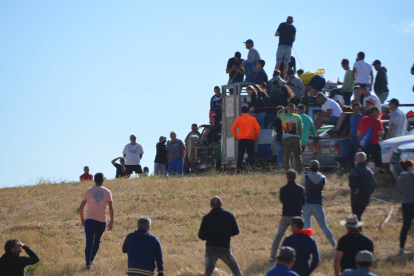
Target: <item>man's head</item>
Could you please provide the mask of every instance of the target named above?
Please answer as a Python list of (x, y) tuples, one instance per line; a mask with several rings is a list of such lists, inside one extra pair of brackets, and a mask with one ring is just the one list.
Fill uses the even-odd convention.
[(391, 111), (392, 111), (398, 108), (399, 104), (399, 100), (395, 98), (394, 98), (390, 100), (389, 103), (389, 107)]
[(144, 217), (140, 217), (137, 221), (138, 230), (140, 230), (149, 231), (151, 224), (151, 219), (147, 217), (143, 216)]
[(372, 98), (367, 99), (369, 100), (365, 100), (366, 104), (366, 107), (368, 111), (371, 107), (376, 105), (376, 100)]
[(348, 70), (349, 68), (349, 60), (347, 59), (343, 59), (341, 63), (342, 66), (344, 70)]
[(373, 116), (378, 118), (380, 116), (380, 112), (378, 107), (377, 106), (373, 106), (369, 108), (369, 112), (370, 116)]
[(287, 72), (287, 76), (289, 79), (293, 79), (294, 77), (294, 71), (291, 69), (290, 68)]
[(241, 111), (243, 113), (248, 113), (249, 108), (246, 106), (242, 106)]
[(219, 86), (215, 86), (214, 88), (214, 92), (216, 96), (220, 96), (220, 87)]
[(300, 69), (296, 71), (298, 72), (297, 73), (298, 77), (300, 77), (304, 72), (304, 70)]
[(359, 52), (357, 55), (357, 61), (362, 60), (364, 60), (365, 56), (364, 52)]
[(288, 112), (290, 113), (294, 113), (296, 108), (295, 104), (291, 103), (289, 103), (287, 109)]
[(262, 69), (263, 69), (263, 68), (265, 65), (265, 61), (263, 60), (258, 60), (258, 62), (256, 64), (256, 68), (258, 71)]
[(353, 104), (352, 107), (353, 115), (357, 115), (360, 114), (361, 104), (357, 102)]
[(358, 252), (355, 259), (357, 267), (369, 271), (372, 266), (373, 266), (374, 262), (374, 255), (370, 252), (366, 250), (364, 250)]
[(134, 135), (130, 135), (130, 142), (133, 144), (135, 144), (136, 140), (136, 136)]
[(84, 167), (84, 172), (85, 174), (89, 174), (89, 167), (87, 166)]
[(305, 112), (305, 106), (303, 104), (299, 104), (297, 107), (297, 113), (300, 114), (304, 114)]
[(20, 254), (21, 250), (20, 241), (16, 239), (10, 239), (12, 240), (7, 240), (5, 244), (5, 251), (6, 255), (8, 253)]
[(389, 114), (390, 112), (390, 108), (387, 106), (382, 106), (382, 111), (380, 111), (384, 114)]
[(278, 112), (283, 109), (285, 108), (282, 106), (277, 106), (276, 108), (276, 112)]
[(253, 40), (249, 39), (244, 42), (246, 46), (247, 49), (251, 49), (254, 45), (254, 44)]
[(94, 176), (94, 181), (97, 187), (98, 186), (102, 186), (102, 185), (104, 181), (104, 177), (103, 173), (96, 173)]
[(413, 171), (414, 165), (414, 161), (412, 160), (407, 159), (403, 159), (398, 162), (400, 163), (398, 163), (403, 170), (404, 171)]
[(373, 67), (374, 65), (375, 70), (378, 71), (381, 67), (381, 62), (379, 60), (375, 60), (372, 64)]
[(234, 58), (237, 63), (239, 63), (241, 59), (241, 53), (237, 51), (238, 52), (235, 52)]
[(361, 87), (362, 93), (366, 98), (370, 93), (370, 89), (368, 85), (369, 84), (362, 84)]
[(122, 158), (120, 159), (120, 163), (124, 165), (125, 164), (125, 160), (126, 159)]
[(363, 225), (363, 222), (358, 220), (357, 216), (354, 214), (350, 214), (352, 215), (347, 215), (346, 220), (344, 220), (340, 221), (340, 224), (346, 228), (348, 232), (359, 228)]
[(317, 172), (319, 169), (319, 162), (316, 160), (311, 160), (309, 164), (309, 168), (311, 172)]
[(358, 152), (355, 156), (355, 163), (357, 164), (361, 163), (366, 162), (366, 154), (363, 152)]
[(162, 136), (159, 138), (159, 142), (164, 142), (165, 144), (166, 140), (166, 137)]
[(296, 257), (296, 253), (294, 248), (286, 246), (282, 246), (279, 251), (278, 255), (277, 256), (277, 262), (280, 264), (284, 265), (290, 269), (294, 265)]
[(354, 99), (359, 99), (361, 96), (362, 91), (360, 85), (355, 85), (353, 89), (354, 89)]
[(293, 170), (291, 169), (286, 172), (286, 176), (288, 181), (295, 181), (296, 177), (296, 172)]
[(280, 76), (280, 70), (274, 70), (273, 75), (273, 77)]
[(191, 126), (192, 133), (197, 133), (198, 129), (198, 128), (197, 124), (193, 123)]
[(292, 233), (293, 233), (299, 230), (303, 229), (304, 225), (304, 219), (302, 217), (298, 216), (291, 218), (291, 229)]
[(210, 205), (212, 209), (219, 208), (222, 206), (222, 203), (221, 199), (217, 196), (215, 196), (211, 198)]
[(318, 104), (323, 105), (326, 101), (327, 99), (325, 95), (321, 92), (319, 92), (316, 97), (316, 99), (318, 103)]
[(280, 82), (278, 80), (274, 80), (273, 83), (273, 87), (276, 88), (278, 86), (280, 86)]
[(292, 16), (288, 16), (287, 19), (288, 24), (289, 23), (293, 23), (293, 17)]
[(170, 138), (174, 141), (175, 141), (177, 136), (175, 132), (173, 130), (170, 134)]

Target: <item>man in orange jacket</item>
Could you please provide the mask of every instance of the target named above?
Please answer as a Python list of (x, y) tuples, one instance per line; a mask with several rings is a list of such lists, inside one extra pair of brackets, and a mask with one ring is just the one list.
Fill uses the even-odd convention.
[[(231, 128), (232, 133), (235, 140), (238, 141), (238, 152), (237, 167), (238, 171), (241, 167), (243, 162), (243, 157), (246, 150), (248, 155), (248, 161), (251, 167), (254, 165), (254, 143), (255, 139), (259, 136), (260, 132), (260, 127), (255, 117), (250, 116), (247, 114), (248, 110), (248, 106), (243, 106), (241, 110), (242, 112), (242, 116), (238, 117), (235, 121)], [(240, 130), (237, 136), (236, 129)]]

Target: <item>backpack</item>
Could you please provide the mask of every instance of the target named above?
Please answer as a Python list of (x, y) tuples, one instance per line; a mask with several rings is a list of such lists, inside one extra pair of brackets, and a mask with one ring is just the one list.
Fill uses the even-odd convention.
[(372, 145), (369, 149), (368, 147), (372, 139), (373, 129), (374, 125), (376, 121), (374, 118), (372, 126), (360, 137), (359, 142), (361, 146), (362, 149), (368, 152), (370, 152), (372, 149)]

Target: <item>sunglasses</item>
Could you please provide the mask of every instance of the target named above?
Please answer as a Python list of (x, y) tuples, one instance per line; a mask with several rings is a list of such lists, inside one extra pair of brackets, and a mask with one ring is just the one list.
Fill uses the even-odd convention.
[(136, 139), (136, 137), (130, 137), (130, 139)]

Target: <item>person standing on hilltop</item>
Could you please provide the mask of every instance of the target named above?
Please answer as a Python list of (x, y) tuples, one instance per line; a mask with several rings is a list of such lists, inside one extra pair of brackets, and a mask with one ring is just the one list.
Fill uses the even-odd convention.
[(140, 160), (141, 160), (144, 153), (143, 150), (142, 146), (140, 144), (136, 143), (136, 139), (135, 135), (131, 135), (130, 138), (131, 143), (126, 145), (124, 148), (123, 153), (123, 157), (125, 158), (126, 162), (125, 161), (126, 173), (128, 179), (133, 172), (137, 174), (143, 174), (142, 169), (140, 165)]
[(296, 33), (296, 29), (293, 25), (293, 17), (288, 15), (286, 22), (282, 22), (279, 26), (274, 36), (279, 36), (279, 42), (276, 55), (276, 65), (275, 70), (280, 70), (281, 63), (284, 62), (284, 67), (283, 65), (284, 71), (282, 77), (284, 79), (286, 79), (288, 69), (291, 56), (291, 52)]
[[(24, 271), (26, 266), (32, 265), (38, 263), (39, 259), (35, 252), (32, 251), (29, 247), (25, 245), (17, 239), (13, 239), (7, 241), (5, 245), (5, 254), (2, 255), (0, 259), (0, 276), (23, 276), (25, 275)], [(30, 257), (23, 256), (19, 256), (23, 249)]]
[(239, 227), (233, 214), (229, 211), (222, 208), (222, 202), (220, 198), (216, 196), (211, 198), (210, 205), (212, 210), (208, 214), (203, 217), (198, 234), (199, 238), (206, 241), (206, 251), (205, 256), (206, 258), (205, 265), (206, 263), (205, 276), (212, 276), (217, 260), (220, 259), (230, 268), (234, 276), (241, 276), (240, 268), (231, 250), (230, 243), (231, 237), (239, 234)]
[(84, 175), (83, 173), (80, 177), (80, 181), (94, 180), (93, 179), (93, 175), (91, 174), (89, 174), (89, 168), (90, 167), (86, 166), (84, 168)]
[[(94, 179), (96, 185), (86, 190), (84, 197), (79, 209), (81, 223), (84, 227), (86, 239), (85, 253), (86, 269), (89, 270), (98, 251), (101, 238), (107, 226), (108, 231), (112, 230), (113, 224), (114, 213), (112, 195), (111, 191), (103, 186), (104, 176), (102, 173), (96, 173)], [(107, 225), (107, 215), (106, 208), (108, 204), (110, 220)], [(87, 204), (88, 208), (86, 218), (84, 216), (84, 209)]]
[(176, 174), (181, 175), (183, 174), (183, 164), (185, 156), (185, 151), (186, 149), (182, 141), (178, 139), (176, 134), (174, 131), (170, 133), (170, 139), (172, 140), (168, 141), (167, 148), (168, 170), (168, 174), (171, 176)]
[[(113, 159), (111, 162), (112, 165), (116, 167), (116, 174), (115, 178), (122, 178), (126, 176), (125, 159), (121, 157), (120, 157)], [(117, 160), (120, 160), (120, 164), (116, 163)]]

